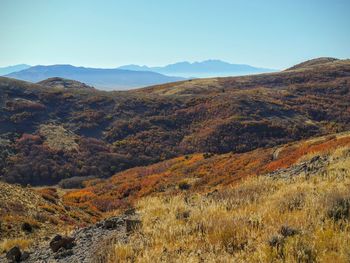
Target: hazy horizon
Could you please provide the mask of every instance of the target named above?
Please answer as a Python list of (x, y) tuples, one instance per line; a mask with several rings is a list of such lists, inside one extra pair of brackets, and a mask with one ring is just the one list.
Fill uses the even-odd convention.
[(133, 0), (134, 1), (105, 1), (83, 0), (70, 1), (66, 0), (56, 1), (35, 0), (31, 1), (11, 0), (3, 0), (0, 4), (0, 31), (3, 38), (0, 44), (0, 67), (25, 63), (31, 65), (69, 64), (79, 66), (101, 68), (114, 68), (119, 66), (132, 64), (152, 66), (161, 66), (183, 61), (201, 61), (209, 59), (217, 59), (236, 64), (246, 64), (262, 68), (282, 69), (306, 60), (318, 57), (334, 57), (342, 59), (350, 57), (350, 35), (348, 35), (350, 2), (343, 0), (278, 1), (274, 0), (266, 2), (256, 0), (248, 1), (239, 0), (235, 1), (223, 0), (216, 1), (184, 0), (169, 2)]
[[(243, 65), (256, 66), (245, 63), (237, 63), (230, 61), (223, 60), (221, 59), (209, 58), (207, 59), (195, 61), (191, 61), (184, 59), (179, 61), (175, 61), (170, 63), (164, 64), (159, 65), (159, 64), (154, 65), (142, 64), (135, 63), (123, 64), (119, 64), (114, 66), (108, 67), (98, 67), (82, 65), (77, 65), (68, 63), (50, 64), (34, 64), (24, 63), (5, 65), (1, 65), (0, 68), (9, 67), (20, 65), (27, 65), (32, 67), (35, 66), (47, 66), (64, 65), (68, 65), (76, 67), (94, 68), (109, 69), (114, 69), (119, 68), (125, 66), (129, 66), (133, 65), (143, 67), (151, 67), (149, 68), (156, 67), (163, 67), (179, 63), (187, 62), (191, 64), (200, 63), (210, 61), (220, 61), (225, 63), (234, 64), (239, 64)], [(258, 67), (261, 68), (266, 68), (264, 67)], [(273, 69), (276, 70), (281, 70), (279, 69)]]

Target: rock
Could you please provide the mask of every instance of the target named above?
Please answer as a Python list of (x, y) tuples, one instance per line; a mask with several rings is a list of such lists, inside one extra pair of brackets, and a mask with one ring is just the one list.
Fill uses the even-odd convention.
[(26, 222), (24, 222), (21, 227), (22, 230), (26, 232), (31, 233), (33, 230), (32, 226), (28, 223)]
[(59, 235), (56, 235), (52, 240), (49, 245), (50, 245), (50, 247), (53, 252), (57, 252), (60, 248), (69, 249), (73, 248), (76, 245), (74, 241), (75, 241), (75, 239), (71, 237), (63, 237)]
[[(103, 262), (107, 262), (107, 257), (103, 250), (111, 244), (118, 242), (125, 243), (128, 239), (128, 234), (126, 231), (126, 218), (134, 220), (129, 220), (128, 227), (129, 231), (134, 230), (141, 222), (135, 219), (138, 219), (136, 215), (132, 216), (121, 215), (109, 218), (99, 222), (99, 223), (75, 230), (69, 237), (61, 235), (57, 235), (51, 238), (50, 246), (37, 247), (24, 262), (31, 263), (49, 262), (64, 263), (80, 263)], [(72, 241), (68, 244), (64, 243), (68, 240)], [(0, 256), (0, 263), (2, 261)]]
[(136, 209), (134, 208), (130, 208), (128, 209), (123, 213), (126, 215), (134, 215), (136, 211)]
[(126, 230), (128, 233), (132, 232), (141, 226), (141, 221), (137, 219), (127, 219), (125, 220), (126, 226)]
[(105, 220), (103, 224), (103, 228), (110, 229), (116, 229), (122, 222), (119, 218), (115, 217), (116, 218), (110, 218)]
[(56, 259), (60, 259), (71, 256), (74, 254), (72, 249), (64, 250), (66, 249), (60, 248), (56, 254), (55, 254), (54, 258)]
[(6, 257), (7, 258), (9, 262), (20, 262), (21, 260), (22, 253), (21, 252), (19, 248), (19, 247), (16, 246), (12, 248), (7, 252)]
[(101, 220), (101, 222), (99, 222), (96, 224), (96, 228), (97, 226), (99, 228), (104, 226), (104, 224)]
[(21, 256), (21, 261), (23, 261), (27, 260), (30, 256), (31, 255), (27, 252), (23, 252)]

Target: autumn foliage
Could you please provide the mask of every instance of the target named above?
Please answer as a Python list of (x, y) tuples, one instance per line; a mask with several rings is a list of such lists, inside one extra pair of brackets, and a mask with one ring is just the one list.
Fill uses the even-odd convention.
[(199, 153), (224, 154), (246, 152), (261, 148), (267, 148), (316, 136), (350, 130), (350, 92), (350, 63), (346, 60), (338, 60), (327, 63), (298, 68), (276, 73), (239, 77), (204, 79), (185, 81), (124, 92), (104, 92), (89, 88), (60, 88), (45, 81), (38, 85), (0, 77), (0, 145), (2, 138), (6, 138), (6, 154), (0, 154), (0, 171), (6, 181), (32, 185), (53, 184), (71, 177), (93, 177), (104, 178), (132, 167), (144, 166), (181, 156)]
[[(74, 191), (67, 193), (63, 199), (71, 205), (79, 205), (86, 204), (100, 211), (110, 211), (119, 208), (125, 208), (141, 198), (149, 195), (178, 194), (184, 191), (204, 193), (238, 184), (245, 178), (268, 173), (284, 168), (287, 168), (300, 162), (305, 158), (315, 155), (326, 155), (338, 148), (350, 146), (350, 135), (347, 133), (333, 136), (322, 137), (281, 146), (277, 148), (258, 149), (247, 153), (215, 155), (205, 159), (206, 154), (197, 154), (180, 157), (149, 166), (133, 168), (117, 174), (109, 179), (99, 182), (82, 190)], [(187, 187), (181, 187), (184, 183)]]

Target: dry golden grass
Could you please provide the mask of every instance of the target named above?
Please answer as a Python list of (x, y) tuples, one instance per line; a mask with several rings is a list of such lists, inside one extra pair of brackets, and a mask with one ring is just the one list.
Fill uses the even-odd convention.
[(117, 244), (112, 252), (112, 262), (350, 262), (350, 172), (350, 158), (349, 149), (343, 148), (337, 151), (330, 157), (332, 161), (325, 174), (310, 177), (303, 175), (288, 179), (261, 176), (248, 179), (241, 184), (229, 189), (213, 193), (208, 195), (196, 194), (179, 195), (170, 197), (147, 197), (138, 202), (138, 208), (142, 221), (142, 229), (130, 236), (128, 244)]
[(45, 143), (50, 149), (58, 151), (63, 151), (65, 150), (70, 151), (74, 151), (78, 150), (78, 145), (76, 142), (76, 137), (74, 134), (70, 133), (64, 128), (62, 126), (52, 125), (41, 125), (40, 130), (40, 134), (46, 138)]
[(27, 239), (6, 239), (2, 241), (1, 240), (0, 247), (0, 253), (5, 253), (9, 250), (15, 246), (17, 246), (23, 250), (27, 249), (32, 243), (32, 241)]

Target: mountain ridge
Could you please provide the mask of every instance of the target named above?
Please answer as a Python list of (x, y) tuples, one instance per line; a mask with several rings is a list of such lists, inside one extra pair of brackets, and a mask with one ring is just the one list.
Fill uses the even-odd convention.
[(158, 73), (146, 71), (136, 71), (117, 69), (118, 68), (109, 69), (81, 67), (77, 67), (67, 64), (61, 64), (57, 65), (43, 66), (41, 65), (35, 66), (16, 72), (5, 75), (8, 77), (33, 82), (37, 82), (54, 77), (59, 77), (79, 81), (98, 88), (110, 90), (117, 89), (127, 89), (152, 85), (151, 84), (172, 82), (184, 79), (183, 78), (166, 76)]
[(30, 65), (24, 64), (18, 64), (16, 65), (8, 66), (4, 67), (0, 67), (0, 76), (6, 75), (11, 73), (23, 70), (31, 67)]
[(126, 65), (119, 67), (120, 69), (141, 70), (148, 70), (160, 73), (169, 75), (173, 75), (185, 77), (205, 77), (228, 76), (245, 75), (249, 74), (260, 73), (272, 72), (277, 70), (264, 68), (255, 67), (245, 64), (232, 64), (221, 60), (215, 59), (211, 59), (209, 60), (192, 62), (184, 61), (166, 65), (161, 67), (159, 66), (153, 67), (149, 67), (145, 65), (141, 66), (133, 64), (131, 65)]

